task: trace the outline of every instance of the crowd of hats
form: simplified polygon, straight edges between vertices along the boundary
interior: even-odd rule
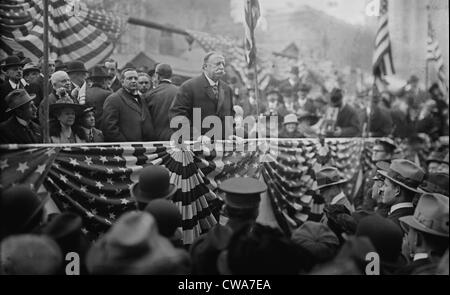
[[[82,218],[71,211],[46,216],[44,208],[46,197],[35,193],[27,186],[19,185],[4,191],[0,200],[0,274],[64,274],[67,270],[64,266],[64,261],[69,253],[77,253],[80,258],[80,274],[89,274],[255,274],[364,274],[367,253],[373,252],[378,254],[381,260],[381,274],[394,274],[408,263],[408,258],[403,255],[404,234],[410,228],[429,235],[446,238],[448,251],[449,223],[449,210],[448,189],[444,190],[444,183],[448,184],[448,174],[440,173],[430,175],[423,181],[424,174],[419,167],[406,160],[399,159],[386,166],[381,165],[380,174],[407,189],[422,194],[413,215],[401,217],[402,227],[374,212],[360,211],[352,212],[343,204],[327,204],[321,222],[306,221],[288,236],[278,229],[258,223],[255,215],[248,212],[257,212],[263,195],[268,189],[266,184],[257,179],[245,177],[232,178],[220,183],[218,192],[223,196],[225,212],[223,216],[229,219],[227,225],[218,224],[191,245],[182,245],[180,232],[182,224],[181,208],[170,200],[177,188],[170,184],[169,171],[161,166],[150,165],[141,170],[139,180],[132,186],[131,193],[137,205],[136,210],[125,213],[97,241],[89,241],[84,234]],[[316,173],[318,190],[340,185],[349,180],[339,176],[338,169],[331,167],[324,167]],[[440,261],[427,269],[429,273],[447,272]]]

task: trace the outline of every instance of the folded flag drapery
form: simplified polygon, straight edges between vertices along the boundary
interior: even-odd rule
[[[222,194],[216,190],[221,181],[233,177],[252,177],[265,180],[268,186],[268,196],[278,225],[287,233],[307,220],[318,220],[323,209],[324,201],[315,190],[315,171],[326,165],[336,166],[345,178],[350,179],[346,187],[346,194],[351,197],[357,189],[359,172],[373,169],[370,159],[370,146],[374,139],[352,138],[354,139],[292,139],[246,140],[241,147],[232,142],[219,143],[214,146],[198,150],[191,147],[180,148],[172,146],[168,143],[130,143],[95,145],[0,145],[0,190],[19,184],[26,184],[36,189],[43,185],[61,211],[72,211],[83,217],[83,229],[93,241],[109,227],[124,212],[136,209],[129,192],[131,185],[138,180],[140,170],[147,165],[163,165],[170,171],[171,181],[178,189],[172,200],[179,207],[183,218],[182,227],[184,244],[191,244],[198,236],[207,231],[218,222],[222,203]]]
[[[51,57],[60,59],[64,62],[78,60],[84,62],[87,68],[94,66],[110,55],[114,49],[113,42],[119,37],[125,26],[125,21],[121,17],[105,11],[89,9],[85,4],[79,1],[61,0],[49,0],[49,51]],[[0,40],[0,50],[9,55],[15,52],[23,52],[25,56],[36,60],[43,56],[43,0],[7,0],[0,3],[0,28],[2,32]]]

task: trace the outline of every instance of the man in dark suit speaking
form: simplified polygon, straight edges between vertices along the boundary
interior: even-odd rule
[[[169,118],[171,121],[171,128],[179,128],[182,123],[181,129],[173,134],[172,140],[177,141],[181,138],[184,139],[197,139],[201,136],[210,139],[219,139],[228,138],[233,132],[233,118],[234,114],[232,98],[232,90],[224,81],[220,80],[225,73],[225,60],[222,54],[215,52],[210,52],[205,56],[202,68],[203,72],[201,75],[188,80],[181,85],[169,112]]]

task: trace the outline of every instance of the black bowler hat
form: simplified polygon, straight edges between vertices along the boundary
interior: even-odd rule
[[[59,59],[56,59],[55,62],[55,71],[66,71],[67,69],[67,64],[63,62]]]
[[[235,208],[245,209],[250,208],[258,208],[261,198],[261,193],[265,192],[267,188],[266,184],[256,179],[248,177],[240,177],[236,178],[232,178],[225,181],[220,184],[219,189],[226,193],[225,198],[225,203],[229,206]]]
[[[34,223],[42,217],[45,200],[41,200],[34,191],[27,186],[23,185],[18,185],[5,190],[0,195],[0,239],[12,234],[17,234],[22,233],[38,225]]]
[[[10,67],[19,66],[23,66],[24,64],[20,59],[19,57],[12,55],[13,56],[9,56],[3,60],[2,61],[0,64],[0,68],[3,70],[8,68]]]
[[[109,78],[109,76],[107,72],[105,67],[100,65],[96,65],[89,71],[89,75],[88,78]]]
[[[84,63],[83,63],[79,61],[72,61],[67,63],[67,68],[66,72],[68,73],[75,72],[88,72],[85,67]]]
[[[139,202],[144,203],[148,203],[152,200],[162,198],[170,198],[176,192],[177,188],[175,185],[170,183],[170,178],[169,171],[165,167],[157,165],[151,165],[144,168],[141,172],[139,176],[139,181],[133,184],[130,190],[132,197]]]
[[[42,228],[41,232],[44,234],[49,236],[55,240],[58,244],[63,252],[64,253],[73,251],[78,252],[78,254],[84,255],[88,249],[89,243],[86,237],[82,231],[82,219],[79,215],[69,212],[64,212],[56,216]]]
[[[449,174],[440,172],[436,173],[432,173],[426,176],[426,177],[420,186],[418,187],[418,191],[422,193],[434,193],[441,194],[445,196],[449,197]]]

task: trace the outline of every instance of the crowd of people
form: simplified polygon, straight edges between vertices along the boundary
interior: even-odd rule
[[[0,143],[43,143],[42,132],[47,120],[44,106],[49,105],[49,128],[53,143],[151,141],[169,141],[174,131],[169,122],[177,116],[185,116],[192,122],[194,108],[201,109],[201,120],[211,115],[219,117],[224,124],[226,115],[235,117],[231,132],[242,137],[310,138],[315,137],[395,137],[412,141],[435,142],[442,136],[448,136],[448,104],[437,83],[432,84],[427,92],[419,88],[419,79],[414,75],[397,89],[367,89],[352,96],[337,86],[329,91],[322,85],[313,85],[306,83],[297,66],[292,67],[288,79],[270,84],[265,91],[257,91],[251,87],[244,91],[237,92],[223,81],[225,74],[225,59],[220,53],[211,52],[205,56],[201,75],[190,79],[181,85],[175,85],[172,79],[173,73],[170,64],[160,64],[148,72],[142,72],[142,68],[128,64],[120,71],[115,60],[110,59],[87,70],[82,62],[74,61],[66,63],[50,60],[48,67],[50,76],[48,97],[43,98],[43,67],[14,56],[8,57],[1,62],[0,109],[1,134]],[[277,116],[277,124],[260,124],[273,116]],[[312,86],[321,88],[320,93],[311,93]],[[19,136],[15,130],[26,130],[26,136]],[[199,132],[203,135],[209,130],[202,128]],[[228,139],[224,133],[220,139]]]
[[[302,82],[294,66],[290,78],[258,95],[251,88],[246,95],[236,96],[232,88],[221,80],[225,73],[225,59],[220,53],[212,52],[206,55],[202,67],[203,73],[177,86],[172,81],[172,67],[167,64],[158,64],[152,72],[144,73],[129,65],[119,72],[116,61],[109,59],[88,71],[82,62],[49,61],[50,81],[44,81],[41,67],[11,55],[1,62],[2,80],[0,87],[0,143],[32,144],[44,142],[42,129],[48,122],[51,143],[121,142],[168,141],[174,133],[169,121],[182,115],[192,122],[195,108],[201,108],[201,117],[216,116],[225,123],[225,116],[234,116],[233,133],[250,138],[254,133],[284,138],[325,137],[379,137],[371,151],[374,168],[366,172],[362,193],[353,199],[345,194],[344,185],[350,180],[342,178],[337,167],[323,167],[314,173],[317,187],[313,188],[324,200],[324,209],[314,213],[320,218],[308,220],[289,234],[257,222],[261,199],[268,189],[265,183],[252,178],[231,178],[218,185],[224,202],[217,224],[189,245],[184,245],[182,239],[182,213],[171,199],[177,189],[170,182],[169,170],[161,166],[153,165],[143,168],[136,183],[129,190],[136,205],[135,210],[124,214],[96,241],[89,241],[82,229],[82,218],[73,212],[47,214],[44,201],[29,186],[17,185],[1,192],[0,204],[0,274],[67,274],[66,257],[73,252],[80,256],[80,274],[368,274],[367,255],[373,253],[379,260],[379,266],[368,271],[374,274],[448,274],[449,206],[448,106],[437,84],[432,86],[427,93],[418,88],[418,79],[414,76],[396,92],[386,91],[361,94],[358,99],[370,101],[370,112],[347,100],[342,89],[323,90],[320,95],[310,96],[311,85]],[[261,128],[256,120],[248,125],[248,117],[258,118],[278,115],[277,123]],[[420,151],[425,148],[433,150],[428,157],[422,159]],[[390,137],[406,139],[406,146],[400,146]],[[47,97],[42,96],[45,82],[51,91]],[[49,122],[45,121],[47,103],[49,107]],[[204,135],[208,132],[202,128],[197,134]]]
[[[204,275],[251,274],[255,275],[278,274],[333,274],[428,275],[449,273],[449,190],[448,159],[432,172],[426,172],[413,162],[403,159],[395,159],[390,162],[386,159],[377,162],[370,191],[361,203],[356,203],[345,195],[343,187],[349,180],[342,178],[336,167],[322,167],[315,175],[318,193],[325,199],[325,206],[319,221],[308,220],[288,234],[278,229],[257,222],[262,196],[268,189],[265,183],[253,178],[242,177],[225,180],[218,186],[224,202],[217,224],[189,245],[182,244],[182,216],[180,208],[171,200],[177,189],[170,181],[169,171],[162,166],[152,165],[143,168],[137,181],[131,187],[130,194],[135,203],[135,209],[121,215],[111,227],[95,241],[89,241],[83,230],[82,218],[73,212],[47,214],[44,203],[28,185],[14,186],[3,192],[0,199],[0,274],[183,274]],[[77,255],[78,266],[71,263],[72,255]],[[368,255],[374,259],[375,263],[368,267]]]

